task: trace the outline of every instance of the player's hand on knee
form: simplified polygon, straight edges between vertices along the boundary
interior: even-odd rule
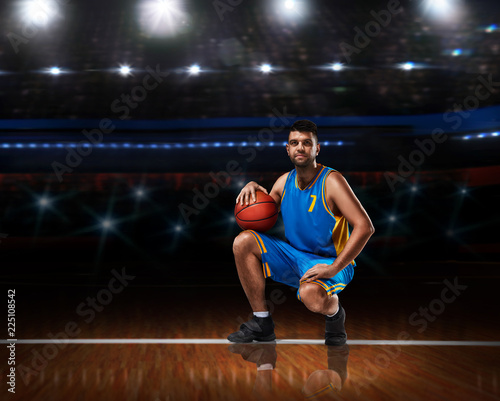
[[[256,194],[255,196],[256,191],[261,191],[268,194],[268,191],[263,187],[253,181],[251,181],[243,187],[236,199],[236,203],[240,203],[240,205],[247,204],[247,205],[251,202],[256,202]]]
[[[331,265],[320,263],[322,264],[317,264],[311,268],[304,274],[300,280],[300,283],[307,283],[318,279],[325,278],[331,278],[336,274],[332,271],[332,267]]]

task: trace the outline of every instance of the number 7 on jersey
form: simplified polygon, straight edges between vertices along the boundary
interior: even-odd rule
[[[316,201],[317,196],[315,195],[311,195],[309,196],[313,199],[311,204],[308,210],[308,212],[312,212],[314,208]]]

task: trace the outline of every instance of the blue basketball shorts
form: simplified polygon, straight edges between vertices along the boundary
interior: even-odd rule
[[[264,277],[269,277],[276,281],[299,289],[301,277],[311,268],[318,263],[332,264],[336,257],[323,257],[296,249],[288,243],[278,238],[251,230],[246,230],[254,236],[258,244],[261,254]],[[311,282],[320,286],[331,296],[338,293],[343,290],[352,279],[354,274],[354,267],[352,262],[332,278],[315,280]],[[300,301],[299,290],[297,296]]]

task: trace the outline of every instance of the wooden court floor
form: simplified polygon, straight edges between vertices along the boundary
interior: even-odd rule
[[[347,314],[348,346],[328,347],[322,344],[324,318],[309,312],[296,298],[293,291],[284,286],[268,285],[267,294],[276,324],[277,342],[262,344],[230,344],[225,341],[226,335],[237,328],[250,312],[241,288],[232,285],[180,286],[134,283],[108,299],[101,290],[107,287],[72,283],[35,284],[20,281],[8,284],[17,286],[16,331],[16,394],[8,393],[6,380],[9,352],[3,340],[0,364],[3,381],[0,400],[302,400],[500,400],[500,334],[498,319],[497,278],[449,277],[416,280],[360,279],[340,295]],[[100,299],[104,304],[90,304],[92,299]]]

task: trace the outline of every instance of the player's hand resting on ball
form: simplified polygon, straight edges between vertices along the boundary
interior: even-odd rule
[[[332,265],[321,263],[317,264],[311,268],[304,274],[300,280],[300,283],[307,283],[318,279],[325,278],[330,278],[334,277],[337,273]]]
[[[263,187],[259,185],[256,182],[252,181],[246,185],[242,189],[240,193],[236,199],[236,203],[240,203],[240,205],[246,204],[247,206],[250,202],[250,200],[255,203],[256,199],[256,191],[261,191],[265,193],[266,194],[268,194],[268,191]]]

